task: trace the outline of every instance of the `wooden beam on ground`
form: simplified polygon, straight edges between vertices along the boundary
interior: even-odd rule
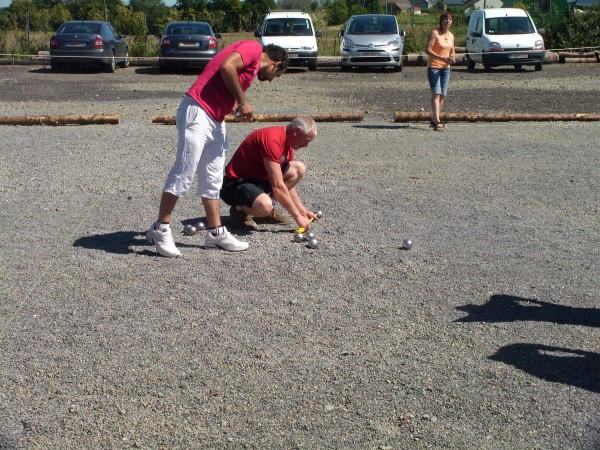
[[[252,117],[254,122],[289,122],[296,117],[303,116],[311,117],[316,122],[359,122],[364,120],[364,113],[358,112],[353,113],[336,113],[314,114],[256,114]],[[172,125],[176,123],[176,116],[154,116],[152,119],[152,123]],[[235,115],[228,115],[224,118],[226,122],[236,122]]]
[[[28,126],[35,125],[50,125],[54,126],[71,125],[89,125],[112,124],[119,124],[119,117],[118,113],[113,115],[51,115],[29,116],[0,116],[0,125],[24,125]]]
[[[440,119],[444,121],[460,122],[463,121],[474,122],[478,121],[489,122],[532,121],[600,121],[600,114],[588,114],[584,113],[568,114],[496,114],[467,112],[468,113],[442,113]],[[394,122],[415,122],[422,121],[431,122],[431,112],[420,111],[416,112],[404,112],[396,111],[394,114]]]

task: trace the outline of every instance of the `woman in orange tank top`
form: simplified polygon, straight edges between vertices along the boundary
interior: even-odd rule
[[[454,18],[453,14],[449,12],[445,12],[441,14],[438,28],[434,29],[431,33],[426,45],[425,51],[428,56],[427,72],[432,95],[431,100],[432,116],[431,125],[435,131],[444,131],[445,125],[440,121],[440,116],[445,97],[447,94],[448,83],[450,78],[450,65],[455,63],[454,35],[449,30]]]

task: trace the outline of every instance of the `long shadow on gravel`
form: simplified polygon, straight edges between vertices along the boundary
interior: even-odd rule
[[[600,354],[586,351],[543,345],[519,343],[502,347],[493,355],[489,359],[511,365],[520,370],[547,381],[566,384],[588,390],[600,394]]]
[[[539,300],[501,294],[492,296],[486,304],[478,305],[471,304],[457,307],[460,311],[467,312],[467,316],[456,320],[456,322],[504,322],[527,321],[549,322],[558,324],[579,325],[591,327],[600,327],[600,308],[579,308],[566,306],[545,302]]]

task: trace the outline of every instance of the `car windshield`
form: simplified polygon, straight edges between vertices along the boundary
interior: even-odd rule
[[[166,34],[169,35],[184,34],[207,35],[211,35],[210,29],[207,24],[176,24],[168,27]]]
[[[92,23],[78,22],[76,23],[65,23],[58,31],[58,33],[69,33],[92,34],[100,34],[101,29],[101,25],[97,23]]]
[[[485,20],[485,26],[488,34],[500,35],[521,34],[527,34],[534,33],[534,29],[533,25],[528,17],[499,17],[495,18],[490,18]]]
[[[393,17],[384,16],[382,17],[372,16],[370,17],[357,17],[350,22],[348,29],[348,34],[397,34],[398,32],[396,19]]]
[[[265,26],[264,36],[313,36],[313,31],[310,20],[299,18],[274,18],[272,19],[268,19]]]

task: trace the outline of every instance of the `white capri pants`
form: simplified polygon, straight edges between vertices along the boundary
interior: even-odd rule
[[[198,176],[198,183],[197,196],[211,199],[218,199],[223,180],[223,172],[228,144],[225,122],[218,122],[211,118],[195,100],[186,95],[181,102],[177,112],[176,124],[178,136],[176,160],[167,177],[163,190],[179,197],[186,195],[190,188],[196,172]]]

